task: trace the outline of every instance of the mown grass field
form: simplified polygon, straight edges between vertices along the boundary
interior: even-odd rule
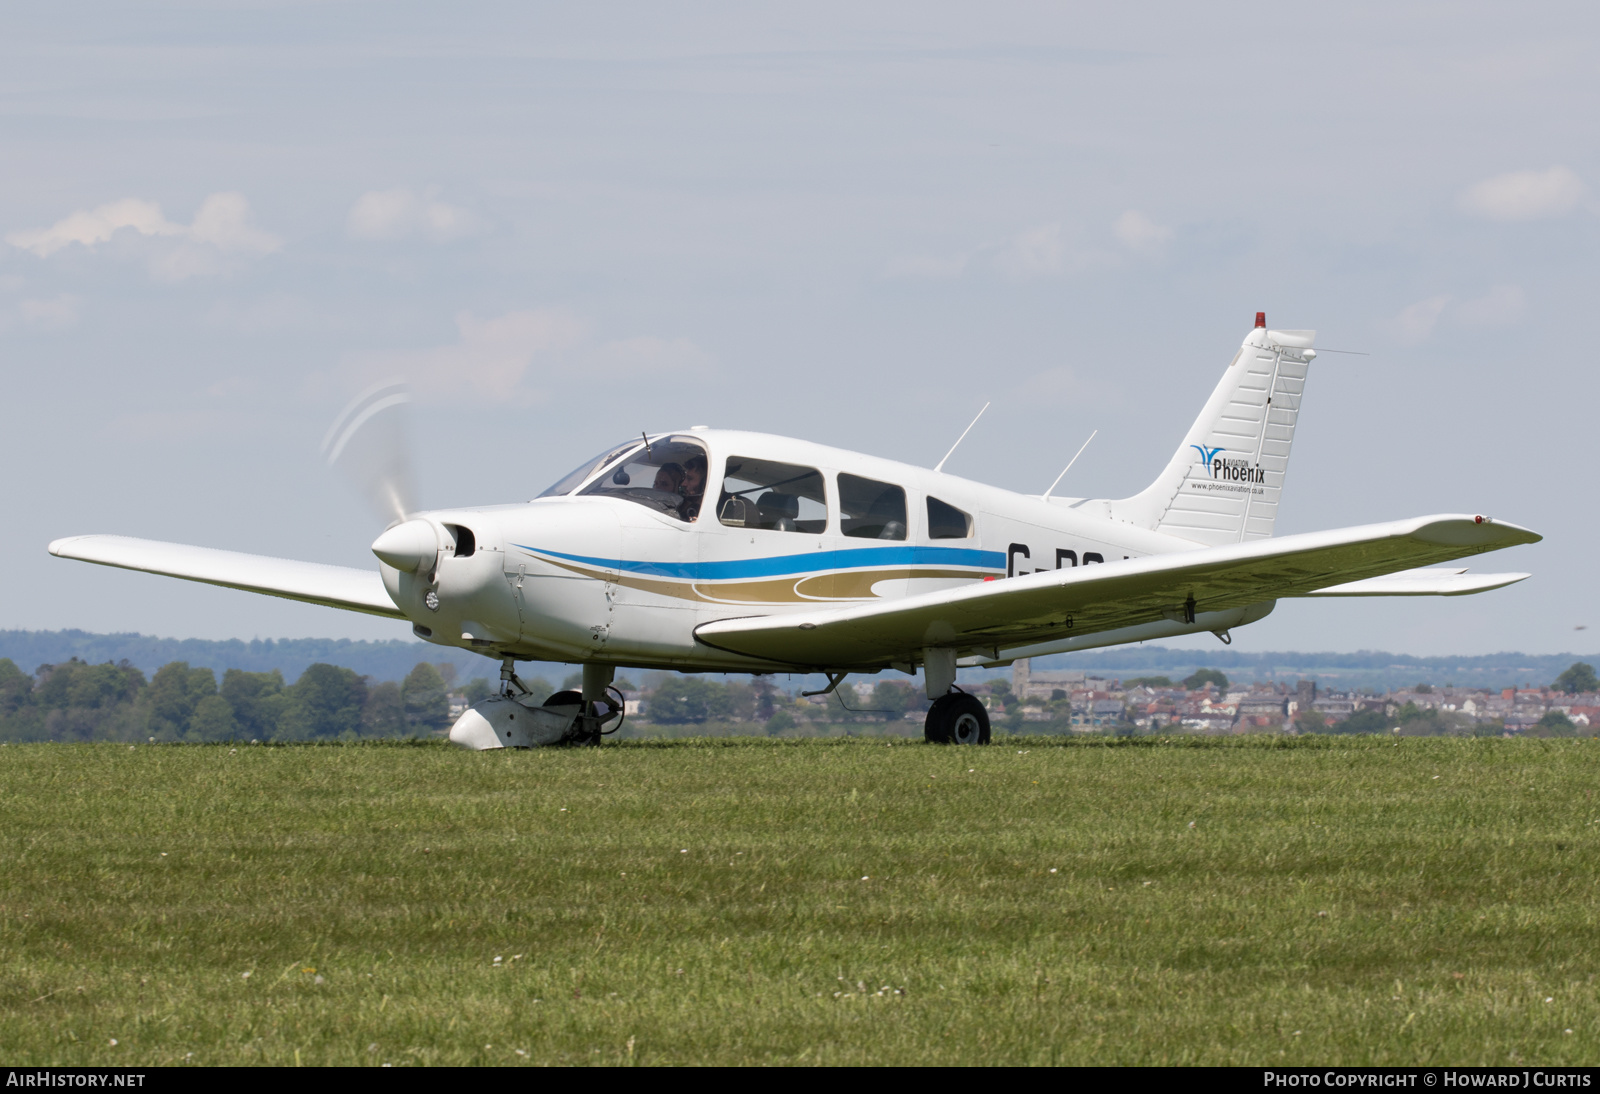
[[[1600,1058],[1600,934],[1597,930],[1600,741],[1333,738],[1006,740],[984,750],[860,740],[623,743],[594,749],[468,754],[441,745],[245,746],[11,745],[0,748],[0,1056],[6,1064],[1365,1063],[1591,1063]]]

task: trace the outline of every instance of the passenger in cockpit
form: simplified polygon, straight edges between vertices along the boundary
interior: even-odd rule
[[[678,511],[685,522],[694,522],[702,505],[706,482],[708,463],[705,456],[696,454],[684,462],[684,477],[681,489],[684,500]]]
[[[685,476],[684,467],[674,462],[669,462],[658,467],[653,486],[655,490],[671,494],[681,494]]]

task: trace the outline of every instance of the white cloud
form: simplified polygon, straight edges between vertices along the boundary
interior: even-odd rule
[[[967,266],[968,256],[950,257],[920,256],[905,256],[893,259],[886,263],[881,276],[890,279],[910,279],[945,280],[959,277]]]
[[[1058,366],[1030,375],[1020,388],[1028,393],[1028,398],[1040,405],[1082,405],[1089,403],[1102,407],[1124,405],[1125,393],[1117,384],[1112,374],[1099,370],[1081,370],[1068,366]],[[1073,471],[1074,476],[1083,470],[1084,464],[1080,462]],[[1071,476],[1063,482],[1064,493],[1071,493],[1071,489],[1065,487]],[[1073,448],[1067,450],[1068,458],[1079,442],[1073,442]]]
[[[1017,280],[1023,280],[1060,273],[1063,264],[1064,250],[1061,238],[1061,226],[1058,222],[1032,226],[1017,234],[996,253],[994,260],[996,267],[1005,275]]]
[[[1519,286],[1503,285],[1492,289],[1482,297],[1462,302],[1451,309],[1451,315],[1454,320],[1469,326],[1491,327],[1511,325],[1522,319],[1526,307],[1525,295]]]
[[[282,240],[252,225],[248,200],[236,191],[208,195],[190,226],[167,220],[157,203],[130,198],[75,212],[47,228],[11,232],[5,238],[9,244],[44,258],[75,244],[91,249],[111,241],[119,232],[130,231],[139,236],[169,240],[171,245],[157,250],[150,259],[151,270],[157,277],[176,281],[193,275],[222,272],[229,267],[225,256],[260,256],[280,249]]]
[[[1392,323],[1403,343],[1414,344],[1427,340],[1451,300],[1449,295],[1437,295],[1415,303],[1402,310]]]
[[[966,254],[943,256],[922,254],[897,257],[886,262],[880,275],[887,279],[947,280],[957,278],[986,265],[1010,280],[1023,281],[1066,273],[1080,274],[1093,269],[1126,265],[1128,254],[1102,246],[1093,248],[1069,244],[1060,221],[1032,225],[1001,241],[978,246]],[[1111,223],[1112,233],[1126,250],[1149,256],[1158,254],[1174,234],[1171,228],[1158,224],[1137,210],[1128,210]]]
[[[347,219],[347,232],[352,238],[377,241],[397,240],[416,235],[438,242],[444,242],[472,234],[480,228],[479,220],[467,210],[438,201],[432,192],[421,194],[406,188],[365,192],[353,205]]]
[[[435,351],[436,360],[431,379],[451,385],[462,383],[486,394],[507,395],[517,388],[538,355],[569,348],[579,342],[585,334],[585,324],[559,308],[511,312],[497,318],[480,320],[466,313],[458,314],[457,321],[461,336],[460,345]]]
[[[1132,250],[1142,252],[1156,251],[1172,237],[1172,230],[1156,223],[1137,210],[1129,210],[1121,215],[1112,225],[1113,233],[1122,244]]]
[[[46,257],[74,243],[90,247],[109,241],[116,232],[123,229],[131,229],[146,236],[179,235],[185,230],[181,226],[166,220],[157,204],[130,198],[105,204],[91,210],[76,211],[48,228],[12,232],[5,237],[8,243],[42,257]]]
[[[347,217],[347,231],[353,238],[374,240],[400,238],[415,226],[416,199],[410,190],[369,191],[358,199]]]
[[[437,399],[474,395],[534,399],[544,395],[537,386],[523,386],[529,372],[541,358],[552,358],[581,344],[587,335],[587,325],[566,310],[551,308],[512,311],[500,317],[481,319],[467,312],[457,314],[458,342],[449,345],[399,353],[366,355],[355,362],[356,377],[362,381],[397,373],[408,378],[420,392]]]
[[[682,338],[668,339],[649,336],[644,336],[609,342],[598,347],[593,354],[592,366],[623,375],[674,378],[703,375],[709,371],[712,363],[710,356],[689,340]]]
[[[254,298],[224,300],[212,307],[205,315],[205,321],[215,326],[250,335],[291,330],[303,330],[330,323],[329,319],[318,311],[307,297],[278,293]]]
[[[235,192],[224,192],[210,195],[203,203],[187,233],[188,238],[197,243],[211,245],[224,253],[265,254],[278,250],[281,245],[280,239],[251,225],[249,204],[242,194]]]
[[[18,313],[23,322],[30,326],[43,329],[59,329],[72,325],[78,318],[80,302],[75,296],[64,294],[50,299],[23,299],[18,306]]]
[[[216,275],[225,272],[227,264],[224,258],[214,249],[182,242],[175,247],[163,248],[151,257],[149,264],[150,271],[159,280],[173,282],[181,281],[191,277]]]
[[[1477,183],[1464,192],[1459,203],[1463,211],[1489,219],[1503,221],[1523,221],[1560,216],[1572,211],[1584,197],[1585,187],[1576,174],[1566,167],[1555,166],[1545,171],[1519,171],[1496,176]]]
[[[364,354],[348,361],[341,384],[366,384],[380,378],[405,377],[419,393],[435,401],[486,396],[525,404],[541,402],[571,376],[656,377],[670,387],[678,378],[704,376],[712,370],[712,358],[688,339],[641,336],[596,343],[588,323],[563,308],[522,309],[487,319],[463,311],[456,316],[458,339],[454,344],[400,352]]]
[[[1501,285],[1492,288],[1482,296],[1459,301],[1446,294],[1436,295],[1412,304],[1401,311],[1391,324],[1399,339],[1406,344],[1417,344],[1429,338],[1442,320],[1456,326],[1477,327],[1498,327],[1511,325],[1523,320],[1526,308],[1525,294],[1519,286]]]

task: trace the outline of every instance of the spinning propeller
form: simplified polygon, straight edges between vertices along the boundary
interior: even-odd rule
[[[411,451],[409,405],[413,399],[405,381],[389,380],[370,387],[350,402],[338,415],[323,441],[322,451],[328,465],[335,468],[352,483],[387,526],[371,547],[379,559],[404,572],[422,573],[432,569],[440,547],[438,532],[430,522],[412,516],[418,509]]]

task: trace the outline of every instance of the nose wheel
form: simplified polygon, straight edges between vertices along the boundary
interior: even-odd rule
[[[927,714],[925,722],[925,740],[931,743],[974,745],[988,745],[991,739],[991,729],[987,710],[977,698],[964,692],[954,691],[935,700]]]

